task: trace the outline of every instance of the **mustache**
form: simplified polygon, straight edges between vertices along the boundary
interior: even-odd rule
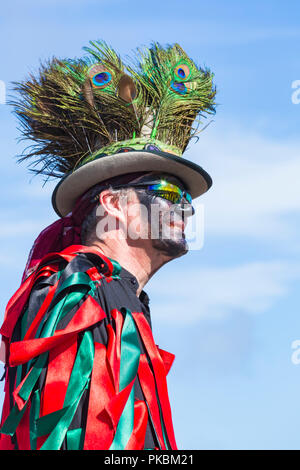
[[[185,213],[175,210],[167,210],[161,212],[161,220],[164,222],[172,223],[173,224],[180,223],[184,222],[185,226],[187,221],[186,218],[187,217]]]

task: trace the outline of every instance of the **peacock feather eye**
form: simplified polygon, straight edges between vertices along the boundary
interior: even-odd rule
[[[96,74],[92,79],[93,84],[98,87],[100,86],[107,85],[111,80],[111,74],[107,72],[103,72]]]
[[[177,78],[181,80],[182,81],[188,80],[189,77],[191,72],[189,67],[187,64],[183,63],[181,63],[176,66],[174,70],[174,78],[177,79]]]
[[[184,95],[188,93],[189,90],[188,89],[186,85],[182,82],[172,81],[170,85],[171,90],[180,95]]]
[[[90,76],[91,83],[94,88],[103,89],[105,88],[111,83],[112,79],[112,75],[111,73],[106,67],[101,64],[96,64],[89,68],[88,72],[89,78]]]

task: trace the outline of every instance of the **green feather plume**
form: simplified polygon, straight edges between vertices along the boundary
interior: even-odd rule
[[[104,42],[96,41],[84,48],[87,55],[80,59],[51,60],[41,66],[37,77],[31,76],[26,82],[15,83],[15,91],[19,94],[18,98],[11,101],[21,125],[22,137],[34,142],[19,158],[19,161],[30,161],[30,167],[33,172],[55,177],[60,177],[72,171],[96,153],[106,152],[111,148],[117,149],[141,141],[160,142],[178,149],[178,155],[183,152],[196,131],[195,124],[198,118],[215,112],[215,99],[216,90],[213,84],[213,75],[209,70],[197,67],[178,44],[164,48],[156,43],[144,51],[137,51],[135,58],[135,65],[125,65],[117,53]]]

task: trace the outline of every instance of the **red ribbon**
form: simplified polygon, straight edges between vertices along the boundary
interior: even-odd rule
[[[173,428],[171,411],[168,394],[166,378],[166,370],[162,359],[158,351],[158,349],[154,341],[151,329],[143,313],[137,312],[133,312],[132,314],[142,338],[144,344],[149,355],[153,368],[158,390],[159,397],[162,409],[163,417],[171,447],[173,450],[177,450],[177,447]]]
[[[89,404],[84,443],[84,450],[103,450],[108,449],[113,439],[114,431],[110,416],[106,411],[106,407],[112,396],[115,394],[114,385],[107,367],[107,358],[106,349],[104,345],[100,343],[95,343],[95,352],[93,369],[92,373],[89,397]]]
[[[134,425],[132,433],[126,446],[124,450],[140,450],[144,449],[144,445],[147,427],[148,416],[147,407],[144,401],[135,401],[134,406]]]
[[[141,386],[147,402],[149,406],[151,415],[156,433],[159,440],[160,444],[162,450],[166,450],[164,442],[161,424],[160,415],[157,399],[157,395],[156,390],[154,377],[152,372],[149,366],[148,361],[145,354],[141,354],[140,359],[138,374],[140,379]]]
[[[71,337],[91,326],[103,319],[106,318],[106,314],[97,301],[90,296],[87,297],[87,298],[77,311],[72,319],[65,329],[56,331],[53,336],[45,338],[39,338],[23,341],[13,342],[10,347],[10,360],[9,365],[13,367],[27,362],[33,358],[51,349],[60,345]]]

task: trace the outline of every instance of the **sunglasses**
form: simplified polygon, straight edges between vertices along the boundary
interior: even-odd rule
[[[114,186],[114,189],[118,189],[126,187],[135,187],[146,190],[151,193],[153,193],[157,196],[161,197],[175,204],[180,204],[184,198],[190,204],[192,204],[192,199],[191,195],[187,192],[183,190],[178,186],[174,184],[168,182],[164,180],[156,181],[145,183],[134,183],[130,184],[130,183],[124,185]]]

